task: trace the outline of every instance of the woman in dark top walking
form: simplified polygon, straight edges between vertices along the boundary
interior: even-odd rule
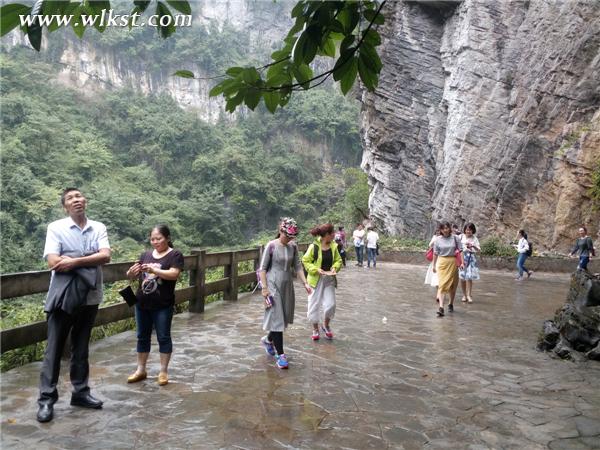
[[[137,328],[137,369],[128,379],[129,383],[137,382],[147,378],[146,366],[149,354],[152,329],[156,330],[159,347],[161,366],[157,382],[161,386],[168,384],[168,367],[172,352],[171,325],[175,300],[174,292],[177,279],[184,265],[184,258],[180,251],[173,249],[169,228],[165,225],[157,225],[151,231],[150,240],[153,250],[145,252],[140,256],[140,260],[130,267],[127,273],[129,279],[139,279],[140,286],[136,294],[137,302],[135,309],[135,313]]]
[[[587,266],[591,258],[595,253],[593,242],[591,237],[587,235],[587,228],[583,226],[578,229],[579,236],[570,254],[571,257],[574,257],[579,252],[579,260],[578,269],[587,270]]]

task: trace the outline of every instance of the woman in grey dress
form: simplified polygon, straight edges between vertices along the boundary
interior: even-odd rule
[[[297,246],[293,241],[297,235],[298,229],[295,220],[291,218],[284,218],[280,224],[279,237],[266,245],[259,270],[262,287],[262,294],[265,299],[265,310],[263,324],[263,330],[270,332],[260,340],[268,354],[276,357],[277,368],[288,369],[288,360],[283,348],[283,332],[288,324],[293,323],[295,303],[295,298],[293,282],[293,274],[296,273],[304,285],[306,291],[310,294],[312,290],[305,277],[299,258]]]

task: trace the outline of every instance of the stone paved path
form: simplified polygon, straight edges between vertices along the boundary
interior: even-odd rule
[[[258,345],[262,310],[257,297],[246,296],[237,303],[213,305],[202,315],[179,314],[174,321],[175,352],[171,372],[172,383],[160,389],[157,385],[158,353],[151,354],[150,380],[134,385],[125,384],[126,377],[134,368],[134,332],[127,332],[93,344],[91,382],[95,393],[106,402],[102,412],[69,407],[69,383],[61,378],[61,398],[55,408],[55,421],[40,425],[35,419],[39,362],[2,374],[2,448],[111,449],[151,448],[188,449],[239,448],[381,449],[458,448],[481,449],[577,449],[600,448],[600,364],[558,361],[534,349],[542,321],[564,302],[569,280],[563,275],[537,275],[530,281],[516,284],[508,273],[484,272],[482,281],[475,286],[475,304],[457,304],[455,313],[439,320],[434,314],[433,292],[422,285],[425,268],[383,263],[376,271],[350,267],[340,275],[337,315],[333,323],[336,340],[313,343],[305,320],[306,298],[299,290],[296,320],[285,335],[290,370],[279,371]]]

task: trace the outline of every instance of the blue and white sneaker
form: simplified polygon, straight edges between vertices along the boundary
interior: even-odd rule
[[[267,336],[263,336],[260,341],[268,355],[274,356],[276,355],[276,351],[274,346],[273,343],[268,341],[268,337]]]
[[[288,369],[288,363],[287,358],[285,354],[280,354],[282,355],[277,356],[276,364],[278,368],[283,369]]]

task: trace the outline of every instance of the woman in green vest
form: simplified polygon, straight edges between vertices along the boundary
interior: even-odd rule
[[[316,226],[309,233],[315,237],[315,241],[311,244],[302,258],[302,262],[307,272],[307,280],[313,291],[308,298],[308,308],[307,317],[313,326],[312,339],[317,341],[320,337],[319,323],[322,323],[322,329],[327,339],[333,339],[333,333],[330,327],[330,323],[334,316],[336,303],[335,298],[336,275],[342,266],[342,259],[337,245],[334,240],[335,235],[333,224],[327,223]]]

